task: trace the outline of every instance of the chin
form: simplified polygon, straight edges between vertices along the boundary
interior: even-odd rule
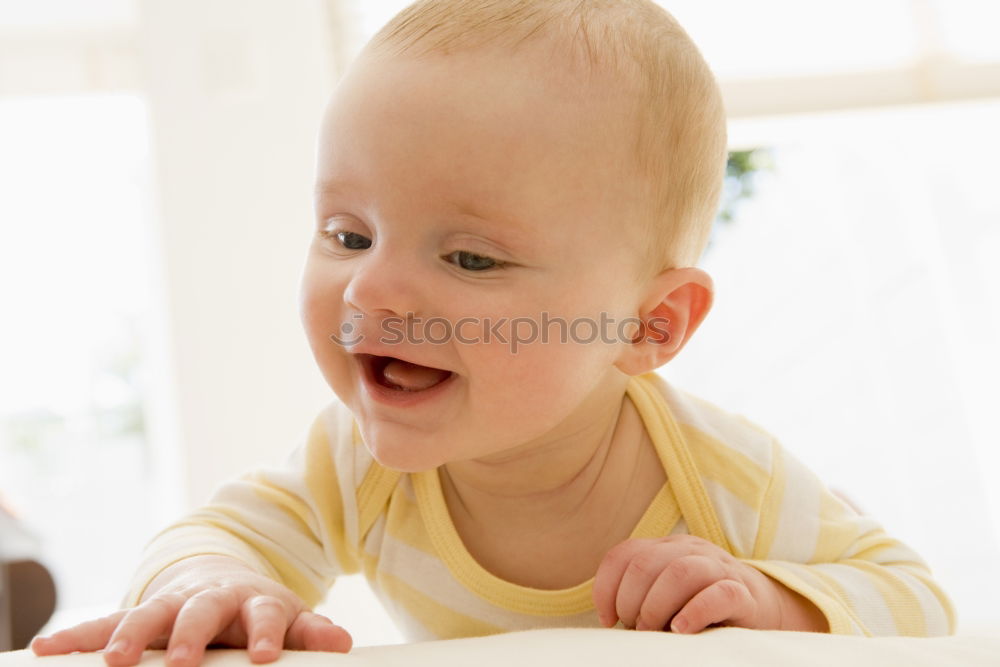
[[[376,461],[384,467],[404,473],[416,473],[434,469],[446,462],[439,453],[430,453],[422,444],[411,439],[400,440],[395,438],[377,437],[370,438],[362,433],[366,448]]]
[[[387,468],[403,473],[417,473],[434,469],[440,466],[443,462],[439,461],[429,462],[425,460],[416,459],[411,455],[398,455],[402,453],[394,451],[387,452],[370,448],[369,451],[378,463]]]

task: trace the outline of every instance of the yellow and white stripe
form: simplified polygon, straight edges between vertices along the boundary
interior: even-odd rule
[[[448,513],[436,470],[406,475],[380,466],[367,452],[350,411],[335,401],[316,418],[306,437],[281,468],[251,472],[218,488],[209,504],[166,529],[150,542],[123,605],[136,605],[149,581],[168,565],[189,556],[207,553],[229,555],[284,583],[312,607],[322,600],[337,575],[362,571],[401,629],[413,640],[474,636],[534,628],[599,626],[591,598],[593,579],[564,590],[538,590],[506,582],[482,568],[465,549]],[[668,480],[632,533],[633,538],[690,533],[714,543],[817,604],[837,634],[929,636],[954,632],[955,610],[918,555],[886,534],[873,518],[857,514],[761,427],[668,385],[660,376],[650,373],[633,378],[627,389],[658,452]]]

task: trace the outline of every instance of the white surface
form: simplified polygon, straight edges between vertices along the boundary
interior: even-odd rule
[[[347,655],[285,651],[277,663],[289,667],[320,667],[333,664],[393,666],[434,665],[438,667],[484,667],[572,665],[576,667],[619,665],[698,665],[702,667],[741,665],[760,665],[770,667],[843,667],[886,667],[893,664],[911,667],[996,667],[1000,648],[1000,638],[951,637],[939,638],[861,638],[808,633],[745,630],[737,628],[717,628],[695,635],[615,630],[571,629],[529,631],[477,638],[358,649]],[[46,667],[104,667],[102,656],[93,653],[43,658]],[[208,653],[203,664],[212,667],[235,667],[250,664],[244,651],[215,650]],[[38,667],[39,659],[27,652],[0,654],[0,667]],[[152,667],[164,664],[162,651],[148,651],[140,664]]]

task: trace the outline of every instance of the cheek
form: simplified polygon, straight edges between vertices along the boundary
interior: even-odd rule
[[[305,268],[299,293],[299,311],[300,319],[310,344],[317,355],[326,353],[331,346],[330,336],[337,333],[341,324],[343,287],[337,281],[329,279],[310,262]]]
[[[321,271],[308,264],[304,272],[299,294],[299,314],[316,365],[329,387],[348,405],[351,400],[351,363],[342,345],[337,342],[343,338],[338,336],[343,319],[343,287],[335,280],[331,280],[329,271]]]
[[[536,344],[527,346],[512,355],[507,348],[483,350],[484,362],[470,378],[468,398],[469,415],[476,423],[464,427],[463,432],[476,428],[475,452],[470,451],[470,442],[459,443],[463,458],[489,454],[536,440],[560,428],[595,389],[596,384],[604,375],[605,369],[596,364],[594,355],[584,348],[572,345],[558,346]]]
[[[470,371],[477,365],[485,371],[487,377],[500,378],[526,388],[559,383],[561,378],[569,381],[589,376],[612,363],[618,353],[620,340],[626,340],[629,329],[621,324],[629,315],[616,294],[605,295],[606,285],[584,285],[575,290],[569,287],[561,289],[557,280],[552,284],[524,290],[504,303],[490,303],[489,312],[476,311],[476,323],[457,330],[464,336],[483,341],[484,335],[493,340],[475,345],[458,345],[460,355],[468,357]],[[469,311],[447,313],[454,323]],[[503,326],[489,326],[501,321],[505,322]],[[558,308],[552,308],[550,304],[559,304]]]
[[[537,341],[520,345],[514,352],[509,344],[494,344],[478,346],[474,351],[476,357],[470,370],[474,400],[481,399],[479,408],[505,419],[519,419],[524,426],[552,421],[575,407],[594,389],[595,382],[605,376],[612,364],[613,348],[598,342],[588,343],[560,342],[558,333],[553,333],[547,343]]]

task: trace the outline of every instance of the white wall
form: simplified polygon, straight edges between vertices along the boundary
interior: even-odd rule
[[[314,146],[321,109],[334,81],[328,50],[328,17],[321,2],[246,3],[239,0],[144,0],[140,4],[138,41],[152,118],[157,224],[161,243],[166,307],[162,357],[173,370],[174,387],[165,376],[159,412],[179,426],[170,436],[179,451],[187,506],[202,503],[218,482],[258,463],[279,461],[303,434],[318,409],[332,396],[315,367],[296,313],[298,281],[311,230],[311,189],[314,165]]]

